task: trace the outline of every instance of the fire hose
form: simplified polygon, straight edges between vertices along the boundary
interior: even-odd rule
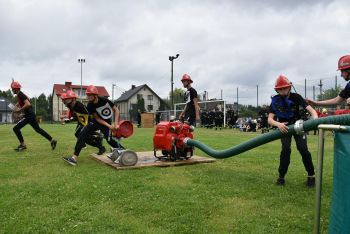
[[[301,134],[305,132],[317,129],[320,124],[350,125],[350,113],[345,115],[341,115],[324,117],[316,119],[312,119],[305,121],[299,120],[293,125],[288,125],[288,132],[283,134],[277,129],[271,132],[264,134],[242,143],[236,146],[223,150],[216,150],[212,148],[197,140],[194,140],[189,138],[185,138],[184,141],[185,145],[196,147],[212,157],[220,159],[234,156],[267,143],[281,138],[283,136],[297,134]]]

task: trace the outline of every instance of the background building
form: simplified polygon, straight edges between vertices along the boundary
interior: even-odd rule
[[[86,105],[88,101],[85,93],[88,86],[84,85],[82,86],[82,90],[80,85],[74,85],[70,82],[66,81],[65,84],[54,84],[53,89],[52,101],[53,121],[61,121],[61,117],[66,114],[67,109],[63,103],[60,97],[62,93],[66,92],[68,90],[73,90],[85,105]],[[103,96],[107,98],[110,96],[104,86],[95,86],[98,90],[100,96]]]
[[[148,85],[144,84],[139,86],[132,85],[131,89],[123,93],[115,102],[118,107],[120,111],[120,118],[123,120],[131,120],[136,121],[137,113],[138,109],[148,112],[153,112],[153,113],[159,109],[163,101]]]
[[[10,101],[6,99],[1,97],[0,100],[0,123],[12,123],[12,111],[8,106],[8,105],[10,102]]]

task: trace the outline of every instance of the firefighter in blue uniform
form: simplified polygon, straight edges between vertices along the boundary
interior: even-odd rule
[[[278,128],[283,134],[288,132],[288,125],[293,124],[298,120],[301,119],[300,110],[306,109],[315,120],[318,117],[316,111],[309,105],[305,101],[300,94],[290,92],[291,90],[292,84],[285,76],[281,75],[277,78],[275,85],[275,89],[278,94],[273,97],[270,107],[268,119],[269,124]],[[300,135],[294,134],[293,136],[296,142],[297,148],[302,157],[303,163],[308,175],[306,183],[307,187],[314,187],[315,183],[315,174],[311,154],[308,149],[307,144],[307,139],[306,134]],[[281,138],[282,150],[280,154],[280,162],[278,170],[279,174],[276,185],[285,185],[285,176],[288,170],[288,167],[290,163],[291,147],[291,135],[286,135]]]

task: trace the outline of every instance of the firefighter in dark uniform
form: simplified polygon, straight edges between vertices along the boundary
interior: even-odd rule
[[[262,134],[263,133],[269,132],[268,121],[268,117],[269,111],[267,106],[265,105],[264,104],[261,110],[260,110],[258,114],[260,119],[260,126],[262,130]]]
[[[335,105],[339,104],[344,101],[349,99],[350,97],[350,82],[348,82],[343,90],[339,93],[337,97],[331,99],[319,101],[315,101],[310,99],[306,99],[306,101],[310,104],[318,106],[322,106]],[[338,62],[338,69],[341,73],[341,77],[343,77],[345,81],[349,81],[350,79],[350,55],[345,55],[340,58]],[[350,104],[347,100],[347,105],[349,105]]]
[[[313,118],[317,119],[317,112],[309,105],[305,101],[298,93],[291,93],[292,84],[285,76],[281,75],[277,79],[275,85],[275,89],[278,94],[273,97],[270,107],[270,112],[268,118],[268,123],[273,126],[277,127],[283,134],[288,132],[288,125],[293,124],[301,118],[299,109],[300,107],[307,110]],[[293,136],[296,142],[297,148],[302,157],[303,164],[308,174],[306,184],[309,187],[314,187],[315,183],[315,174],[311,154],[308,149],[307,144],[307,139],[306,134],[300,135],[294,134]],[[287,172],[290,163],[291,147],[291,135],[281,137],[282,150],[280,154],[280,162],[278,170],[279,174],[276,185],[285,185],[285,180],[284,178]],[[274,120],[275,116],[278,119]]]
[[[224,115],[222,111],[218,109],[217,111],[216,109],[215,116],[215,120],[214,118],[215,125],[215,129],[216,131],[218,127],[221,130],[223,126],[224,119]]]
[[[202,111],[200,115],[201,123],[201,127],[205,127],[206,125],[206,111]]]
[[[90,115],[92,115],[93,119],[87,126],[85,126],[79,135],[77,143],[74,152],[73,156],[69,157],[64,157],[63,160],[73,166],[77,165],[77,162],[81,149],[85,146],[86,138],[92,134],[99,129],[104,136],[108,144],[115,149],[125,149],[122,145],[112,137],[113,131],[116,131],[119,127],[119,111],[115,104],[106,98],[98,95],[98,90],[95,86],[91,85],[87,88],[86,92],[89,102],[87,106],[87,109]],[[112,123],[114,119],[114,124]]]
[[[235,114],[234,110],[230,109],[227,111],[227,118],[228,122],[227,120],[228,125],[230,128],[234,128],[235,126],[235,121],[236,123],[234,115]]]
[[[215,109],[211,109],[213,110],[209,111],[208,118],[208,126],[209,128],[213,128],[214,126],[214,124],[216,113]]]
[[[17,123],[13,129],[20,143],[20,145],[14,150],[18,151],[22,151],[26,149],[27,149],[23,136],[21,132],[21,129],[28,124],[30,124],[35,131],[44,137],[50,142],[52,150],[54,150],[55,149],[57,144],[57,140],[53,139],[48,133],[41,128],[40,127],[36,119],[36,117],[29,99],[20,89],[21,89],[21,85],[17,82],[16,81],[12,81],[11,86],[12,92],[17,96],[17,100],[18,100],[16,104],[17,109],[14,110],[14,112],[24,112],[24,118],[23,118]]]
[[[65,105],[69,110],[69,114],[68,119],[70,120],[72,119],[77,121],[77,124],[75,132],[75,136],[78,138],[84,127],[88,125],[89,122],[91,122],[91,118],[85,105],[83,104],[79,101],[77,101],[77,95],[71,90],[69,90],[65,93],[61,94],[61,98]],[[102,144],[102,139],[96,131],[92,135],[88,135],[86,138],[86,144],[90,145],[99,149],[98,153],[96,154],[101,155],[106,151],[106,150],[104,146]]]
[[[189,123],[189,125],[195,126],[196,125],[196,121],[200,121],[199,107],[198,102],[197,92],[191,85],[193,82],[191,78],[188,74],[184,74],[181,80],[183,87],[187,89],[185,92],[184,97],[184,101],[186,104],[184,109],[181,113],[179,117],[181,119]]]

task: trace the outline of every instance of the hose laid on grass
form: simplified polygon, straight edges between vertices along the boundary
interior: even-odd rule
[[[288,133],[283,134],[277,129],[273,131],[254,138],[238,145],[224,150],[216,150],[200,142],[200,141],[187,138],[184,139],[184,143],[189,146],[193,146],[198,148],[207,154],[212,157],[221,159],[231,157],[249,150],[272,141],[279,139],[285,135],[299,134],[304,131],[316,130],[320,124],[350,125],[350,113],[345,115],[340,115],[324,117],[312,120],[308,120],[304,122],[299,120],[293,125],[288,125]]]

